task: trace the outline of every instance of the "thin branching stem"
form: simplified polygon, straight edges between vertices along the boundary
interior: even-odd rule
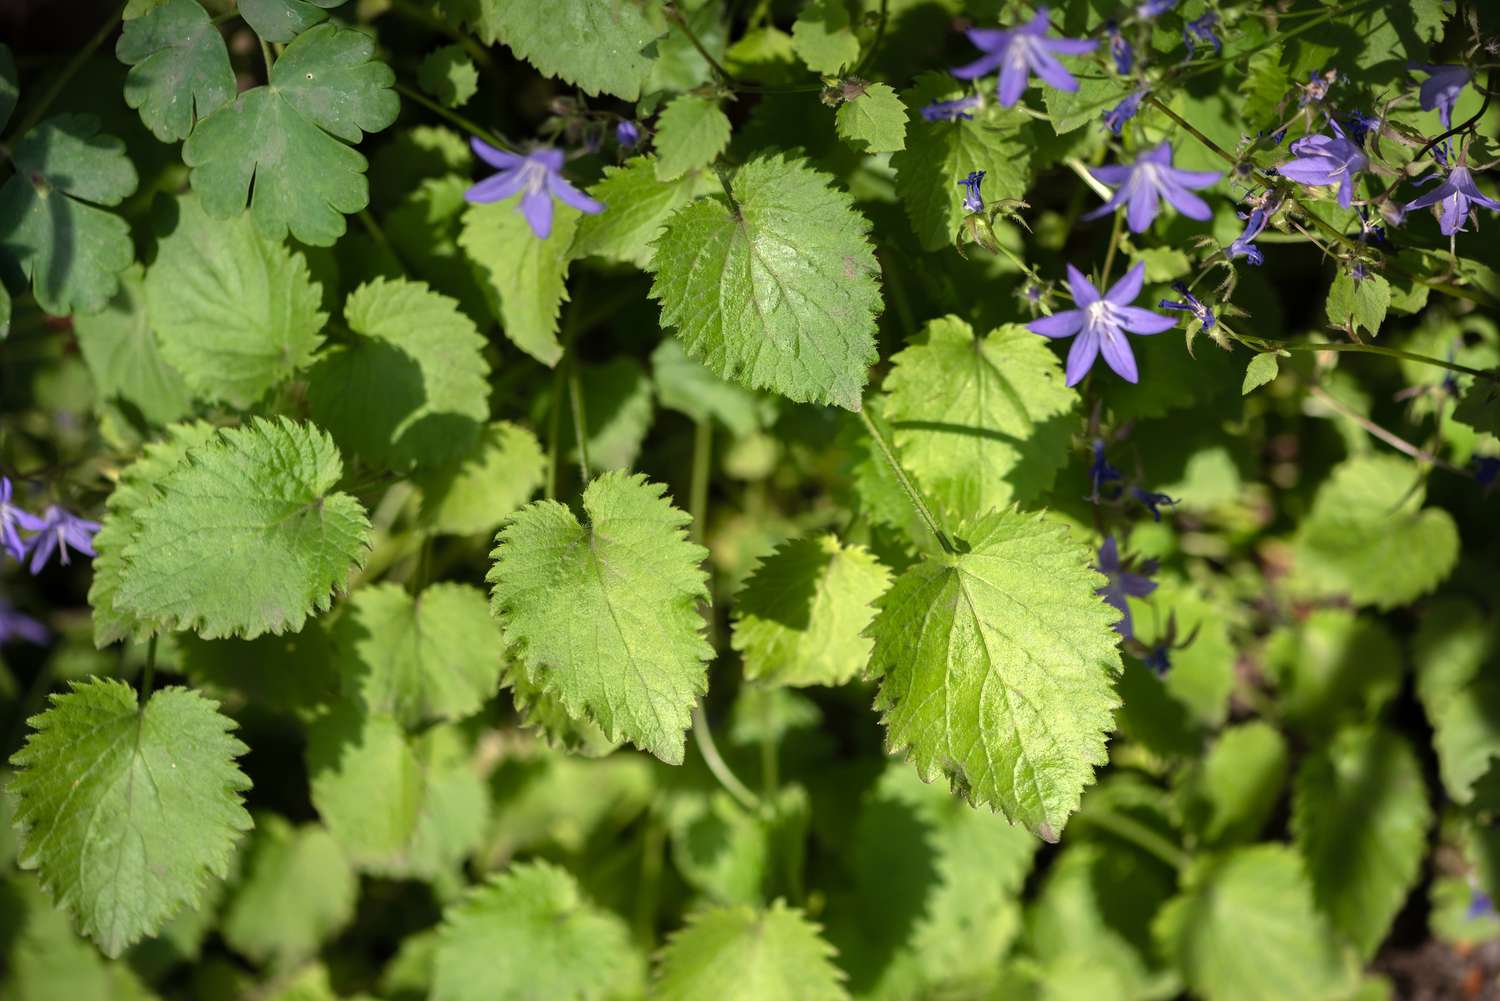
[[[858,413],[867,431],[896,477],[901,487],[919,516],[934,536],[944,552],[951,555],[956,553],[955,548],[940,527],[935,517],[922,496],[913,484],[881,432],[870,417],[867,408],[861,408]]]

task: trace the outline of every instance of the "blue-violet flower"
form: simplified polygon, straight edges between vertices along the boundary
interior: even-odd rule
[[[636,122],[623,118],[616,126],[616,138],[620,147],[624,149],[632,149],[639,143],[641,136],[640,129]]]
[[[1464,223],[1468,218],[1473,206],[1479,206],[1495,211],[1500,211],[1500,202],[1484,194],[1478,187],[1468,167],[1464,165],[1455,165],[1449,170],[1445,179],[1437,186],[1406,205],[1404,211],[1440,205],[1440,230],[1445,235],[1452,235],[1465,230]]]
[[[1289,150],[1295,158],[1278,166],[1278,172],[1292,181],[1309,186],[1339,185],[1338,202],[1342,208],[1350,208],[1353,199],[1355,176],[1368,168],[1369,162],[1361,147],[1350,140],[1336,122],[1330,121],[1335,136],[1315,135],[1306,136],[1293,143]]]
[[[1103,495],[1102,491],[1107,483],[1122,479],[1121,472],[1107,460],[1105,442],[1097,438],[1092,445],[1093,457],[1089,472],[1091,491],[1088,501],[1096,503]]]
[[[1267,221],[1267,214],[1264,209],[1256,208],[1246,218],[1246,224],[1240,236],[1233,240],[1227,252],[1229,260],[1233,260],[1242,256],[1246,257],[1251,265],[1260,266],[1264,259],[1260,249],[1252,242],[1264,231]]]
[[[959,186],[966,188],[962,204],[966,211],[973,213],[982,212],[985,207],[980,188],[986,172],[981,170],[972,172],[964,179],[958,182]]]
[[[43,513],[35,530],[36,534],[28,540],[31,556],[29,569],[32,574],[39,573],[53,553],[57,551],[60,564],[65,566],[69,564],[68,552],[70,548],[78,553],[91,557],[96,556],[92,546],[92,538],[101,526],[96,522],[79,517],[55,505],[49,505]]]
[[[1191,293],[1185,283],[1176,280],[1171,287],[1183,298],[1179,301],[1160,300],[1159,308],[1190,313],[1198,320],[1204,333],[1212,330],[1216,322],[1214,311]]]
[[[28,546],[19,536],[18,528],[33,532],[38,531],[41,527],[41,521],[29,513],[11,504],[13,488],[9,478],[0,476],[0,547],[11,554],[17,561],[23,560]]]
[[[1137,263],[1102,297],[1089,279],[1069,263],[1067,270],[1068,280],[1077,308],[1034,320],[1027,325],[1031,331],[1052,338],[1063,338],[1078,335],[1069,352],[1066,367],[1066,384],[1073,387],[1086,375],[1101,352],[1110,368],[1128,382],[1137,383],[1138,373],[1133,352],[1125,336],[1126,332],[1143,335],[1160,333],[1176,325],[1172,319],[1132,305],[1142,289],[1144,278],[1144,263]]]
[[[1096,179],[1116,189],[1112,197],[1102,206],[1085,215],[1083,219],[1095,219],[1128,204],[1127,218],[1131,232],[1141,233],[1149,227],[1159,213],[1159,201],[1164,199],[1186,217],[1205,222],[1212,217],[1212,209],[1191,190],[1207,187],[1222,179],[1219,173],[1178,169],[1172,166],[1172,151],[1169,143],[1165,142],[1145,152],[1131,165],[1120,164],[1091,168],[1090,172]]]
[[[1195,39],[1211,45],[1217,54],[1222,52],[1222,42],[1212,30],[1218,19],[1215,13],[1209,12],[1194,20],[1187,23],[1183,30],[1184,42],[1188,50],[1188,55],[1190,59],[1196,54]]]
[[[1128,606],[1127,597],[1143,598],[1151,594],[1158,585],[1147,576],[1155,571],[1155,561],[1147,561],[1140,566],[1142,573],[1135,573],[1128,562],[1122,562],[1115,539],[1111,536],[1105,538],[1098,551],[1095,569],[1107,578],[1107,584],[1096,590],[1096,595],[1121,613],[1122,617],[1113,627],[1126,639],[1134,638],[1132,617]]]
[[[1159,523],[1161,520],[1160,505],[1175,506],[1179,501],[1163,493],[1152,492],[1140,487],[1134,487],[1132,492],[1136,499],[1144,505],[1150,512],[1154,521]]]
[[[1117,23],[1111,20],[1105,26],[1109,41],[1111,55],[1114,60],[1118,73],[1123,76],[1129,75],[1133,67],[1134,59],[1133,48],[1120,32]]]
[[[981,98],[977,95],[969,95],[962,98],[943,101],[934,101],[923,107],[920,113],[927,122],[970,120],[974,117],[971,111],[981,103]]]
[[[966,34],[970,41],[985,54],[975,62],[951,70],[953,75],[961,79],[973,79],[985,76],[999,68],[1000,72],[997,88],[999,104],[1010,108],[1018,101],[1026,88],[1029,74],[1035,74],[1047,84],[1059,90],[1076,91],[1079,84],[1053,54],[1080,55],[1093,51],[1097,44],[1096,40],[1053,38],[1046,37],[1049,26],[1047,7],[1039,7],[1030,22],[1012,29],[969,29]]]
[[[1150,91],[1142,89],[1132,92],[1111,109],[1105,112],[1103,118],[1104,122],[1114,135],[1120,135],[1125,124],[1138,113],[1140,104]]]
[[[20,640],[36,645],[44,645],[49,637],[48,630],[38,621],[16,610],[4,599],[0,597],[0,645],[6,645],[16,640]]]
[[[1452,111],[1463,88],[1470,81],[1470,73],[1465,67],[1453,65],[1426,65],[1419,67],[1429,74],[1428,79],[1421,84],[1419,92],[1420,107],[1424,110],[1438,110],[1444,129],[1452,127]]]
[[[581,192],[563,177],[564,153],[559,149],[541,148],[522,155],[498,149],[477,138],[471,138],[471,147],[477,157],[497,169],[498,173],[475,184],[465,192],[465,199],[473,203],[486,203],[505,200],[521,192],[519,209],[538,238],[545,239],[550,235],[554,212],[553,197],[586,214],[596,214],[604,210],[604,205]]]

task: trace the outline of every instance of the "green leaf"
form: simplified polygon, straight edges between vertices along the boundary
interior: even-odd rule
[[[665,338],[652,353],[652,377],[661,407],[685,414],[696,421],[719,420],[735,437],[743,437],[757,430],[762,422],[761,400],[755,394],[721,379],[700,363],[689,357],[678,339]]]
[[[193,392],[206,400],[221,400],[239,408],[249,408],[271,388],[308,364],[323,339],[318,335],[325,322],[319,286],[312,281],[304,258],[260,233],[245,214],[226,222],[209,217],[198,198],[187,194],[176,201],[175,227],[161,239],[144,287],[149,322],[156,332],[163,358],[182,373]]]
[[[556,337],[560,304],[568,300],[566,281],[569,264],[569,249],[581,213],[565,204],[555,204],[552,229],[546,240],[537,238],[519,209],[520,195],[506,201],[472,205],[464,212],[459,244],[487,280],[484,290],[505,335],[523,351],[550,367],[561,358],[562,348]]]
[[[131,67],[124,85],[125,104],[139,111],[143,123],[162,143],[187,139],[196,121],[208,116],[233,99],[236,93],[235,78],[223,37],[197,0],[168,0],[143,16],[125,21],[115,48],[116,58]]]
[[[650,380],[640,363],[629,357],[619,357],[605,364],[580,367],[579,384],[585,404],[586,442],[591,469],[595,471],[626,469],[633,465],[652,422],[654,412]],[[571,407],[559,400],[564,407],[559,434],[561,442],[577,442]],[[569,459],[575,462],[579,459],[575,443],[567,452]]]
[[[1358,616],[1346,609],[1316,609],[1295,625],[1279,628],[1269,639],[1263,661],[1268,675],[1275,680],[1279,705],[1286,718],[1306,735],[1319,740],[1336,732],[1342,723],[1371,721],[1401,690],[1404,672],[1398,640],[1380,620]]]
[[[244,875],[230,901],[221,926],[224,939],[236,952],[260,964],[272,961],[282,970],[316,954],[324,943],[348,924],[354,915],[359,883],[336,840],[322,827],[313,823],[296,826],[277,814],[259,815],[244,867]]]
[[[833,534],[786,542],[759,565],[737,597],[732,647],[743,654],[745,678],[786,685],[842,685],[856,676],[868,662],[873,643],[865,633],[875,616],[873,602],[888,588],[890,573],[860,545],[843,546]]]
[[[1270,724],[1257,720],[1227,727],[1195,765],[1182,790],[1182,811],[1186,823],[1205,846],[1255,840],[1265,825],[1283,790],[1288,770],[1288,752],[1285,739]]]
[[[209,877],[224,878],[237,837],[252,825],[239,796],[251,784],[234,762],[247,748],[230,734],[235,724],[218,713],[215,704],[186,688],[170,687],[156,691],[142,708],[131,688],[121,681],[93,679],[51,699],[51,707],[29,721],[33,731],[10,762],[18,769],[9,787],[17,802],[15,823],[21,834],[19,865],[39,871],[44,888],[108,956],[117,956],[135,941],[158,932],[173,915],[197,901]]]
[[[719,375],[753,388],[769,388],[799,402],[833,403],[857,411],[870,366],[878,357],[874,342],[875,316],[881,306],[875,257],[867,236],[869,223],[854,210],[850,196],[828,188],[828,177],[799,160],[762,156],[740,168],[731,184],[736,208],[716,198],[698,200],[675,213],[656,245],[651,296],[662,303],[661,324],[675,327],[689,353]]]
[[[694,94],[684,94],[672,100],[661,113],[657,122],[654,144],[657,155],[655,166],[657,178],[662,181],[671,181],[712,163],[728,144],[731,132],[730,122],[716,100]]]
[[[673,181],[659,180],[656,158],[637,155],[621,165],[606,167],[603,179],[588,189],[590,195],[608,207],[606,211],[581,217],[570,253],[571,258],[597,257],[647,269],[654,251],[653,244],[663,231],[670,216],[697,196],[718,187],[708,172],[691,172]]]
[[[1327,317],[1330,323],[1353,334],[1362,326],[1371,337],[1378,334],[1391,302],[1390,285],[1381,275],[1372,275],[1357,281],[1346,272],[1340,271],[1334,280],[1325,305]]]
[[[424,782],[420,763],[400,724],[390,716],[365,714],[360,706],[346,701],[309,727],[306,757],[312,804],[352,864],[359,868],[379,870],[394,865],[402,856],[416,833],[424,796]]]
[[[1128,95],[1132,88],[1132,80],[1114,76],[1100,77],[1096,71],[1079,76],[1077,90],[1067,91],[1048,86],[1042,88],[1043,105],[1056,133],[1060,136],[1085,126],[1101,123],[1104,115]]]
[[[473,890],[446,911],[438,934],[431,1001],[526,1001],[535,997],[554,1001],[598,1001],[629,994],[629,981],[639,978],[640,961],[631,948],[628,929],[618,917],[586,899],[572,876],[548,862],[518,863]]]
[[[1021,926],[1020,894],[1039,843],[1023,830],[986,811],[976,811],[940,786],[923,783],[910,768],[891,762],[863,796],[849,841],[857,896],[829,909],[830,919],[843,916],[843,926],[830,927],[830,934],[851,974],[856,996],[884,999],[986,997]]]
[[[706,997],[724,1001],[849,1001],[842,972],[834,963],[835,950],[820,935],[820,929],[799,910],[777,901],[764,911],[743,905],[705,909],[690,917],[687,925],[672,936],[660,955],[651,996],[659,1001],[700,1001]]]
[[[103,312],[75,318],[73,327],[82,355],[101,397],[117,399],[137,409],[148,423],[159,425],[184,417],[191,409],[191,395],[182,375],[162,357],[146,311],[142,271],[137,265],[122,272],[119,290]]]
[[[1168,640],[1168,629],[1175,615],[1177,637],[1193,636],[1192,642],[1171,654],[1171,668],[1162,680],[1168,693],[1190,710],[1195,719],[1211,727],[1221,727],[1230,711],[1230,700],[1236,683],[1234,666],[1239,648],[1229,629],[1236,616],[1234,603],[1220,599],[1198,582],[1185,580],[1168,571],[1157,575],[1158,589],[1146,599],[1129,598],[1128,604],[1132,611],[1135,638],[1148,647]]]
[[[710,794],[683,791],[672,798],[665,821],[670,837],[672,863],[685,882],[709,902],[731,904],[760,904],[773,864],[773,829],[768,818],[747,810],[721,789]]]
[[[7,953],[6,976],[3,983],[7,998],[16,1001],[77,1001],[85,998],[103,1001],[157,1001],[157,997],[142,984],[127,961],[110,961],[101,957],[98,950],[75,934],[65,913],[48,900],[37,880],[12,871],[0,884],[0,906]]]
[[[883,83],[853,85],[845,83],[846,94],[853,87],[855,93],[839,106],[835,114],[836,128],[840,137],[850,142],[855,149],[871,153],[899,151],[904,148],[907,122],[907,109],[893,88]]]
[[[1021,130],[1029,120],[1015,109],[1003,110],[989,103],[976,110],[972,120],[927,122],[918,111],[933,101],[957,98],[965,93],[964,86],[946,74],[926,73],[903,96],[909,112],[910,124],[905,149],[891,156],[891,166],[896,174],[895,188],[923,250],[938,250],[952,244],[967,211],[963,207],[963,189],[959,183],[972,171],[986,171],[982,192],[987,202],[1024,196],[1030,181],[1029,146]]]
[[[1442,508],[1422,508],[1424,493],[1419,484],[1420,473],[1413,463],[1388,455],[1368,455],[1343,461],[1319,488],[1308,516],[1302,522],[1295,537],[1294,588],[1313,595],[1347,595],[1355,604],[1387,609],[1404,605],[1432,590],[1448,576],[1457,561],[1459,541],[1453,518]]]
[[[499,631],[490,617],[483,592],[469,585],[447,582],[431,585],[414,598],[399,584],[386,583],[357,590],[332,631],[346,688],[371,712],[392,715],[409,729],[434,719],[459,719],[474,714],[497,689],[502,653]]]
[[[486,426],[479,439],[459,460],[419,473],[414,480],[422,492],[420,520],[426,530],[437,533],[466,535],[492,532],[542,487],[547,460],[535,435],[527,429],[503,420]]]
[[[343,469],[331,440],[317,429],[282,418],[275,422],[257,419],[246,427],[225,429],[189,455],[156,485],[160,496],[131,511],[137,529],[120,553],[124,567],[115,601],[120,610],[169,630],[192,629],[206,639],[235,635],[252,638],[266,632],[299,631],[312,610],[328,610],[332,593],[364,559],[370,527],[360,503],[345,493],[330,493]]]
[[[1453,419],[1467,425],[1479,432],[1500,436],[1500,385],[1492,379],[1475,378],[1461,399],[1453,414]]]
[[[16,172],[0,189],[0,255],[13,259],[30,281],[39,306],[50,314],[94,313],[104,308],[117,291],[119,274],[132,263],[134,252],[127,223],[99,206],[115,206],[136,190],[138,176],[121,140],[99,133],[99,122],[91,115],[58,115],[41,122],[17,142],[9,155]]]
[[[807,0],[792,29],[792,44],[797,54],[810,69],[817,73],[831,75],[836,74],[859,59],[860,42],[851,29],[848,10],[844,0]]]
[[[648,482],[644,476],[608,472],[586,486],[582,504],[590,524],[583,526],[569,509],[554,501],[536,502],[519,512],[500,534],[488,580],[493,587],[492,609],[501,622],[507,643],[533,685],[559,698],[570,715],[596,722],[610,739],[626,739],[671,764],[681,763],[692,708],[707,686],[705,663],[711,656],[696,603],[709,599],[701,564],[707,551],[685,539],[684,529],[690,519],[664,497],[665,488]]]
[[[1254,390],[1275,380],[1279,372],[1277,353],[1268,351],[1254,355],[1247,366],[1241,389],[1242,395],[1247,395]]]
[[[1292,803],[1292,829],[1296,845],[1305,858],[1318,904],[1339,931],[1355,943],[1366,962],[1373,957],[1419,877],[1433,819],[1420,763],[1404,738],[1382,729],[1352,729],[1342,732],[1321,751],[1305,759],[1297,774]]]
[[[300,720],[311,720],[341,699],[341,680],[337,672],[332,644],[322,624],[310,624],[297,633],[265,634],[253,640],[229,639],[208,641],[187,633],[176,635],[182,672],[199,688],[256,704],[275,712],[293,714]]]
[[[549,747],[585,757],[600,757],[610,754],[619,747],[620,741],[608,738],[598,726],[590,720],[576,718],[570,714],[556,695],[531,682],[518,664],[508,661],[502,669],[501,684],[509,693],[521,726],[533,732]]]
[[[1455,598],[1437,601],[1427,610],[1412,646],[1417,672],[1416,691],[1434,731],[1433,740],[1444,790],[1453,801],[1464,806],[1474,802],[1484,779],[1492,785],[1500,755],[1500,683],[1492,669],[1497,648],[1496,630],[1492,618],[1472,604]]]
[[[1324,918],[1314,907],[1312,888],[1301,861],[1293,849],[1272,843],[1197,858],[1186,875],[1182,892],[1158,914],[1152,929],[1163,951],[1178,968],[1189,987],[1207,1001],[1315,1001],[1338,996],[1353,987],[1353,971],[1343,967]]]
[[[558,77],[591,95],[608,94],[629,101],[637,100],[655,59],[644,50],[665,33],[664,19],[650,17],[655,5],[617,0],[558,0],[547,7],[547,16],[539,17],[533,0],[474,0],[474,30],[487,45],[501,40],[519,58],[527,60],[544,75]]]
[[[340,448],[378,465],[401,469],[419,465],[443,465],[470,449],[477,441],[489,413],[488,363],[484,357],[485,341],[454,300],[434,292],[424,284],[403,279],[377,279],[354,290],[345,301],[345,322],[357,337],[322,354],[308,374],[308,394],[312,419],[332,435]]]
[[[240,13],[261,38],[269,42],[290,42],[302,33],[328,19],[328,10],[339,6],[346,0],[239,0],[238,7]]]
[[[368,204],[365,158],[345,143],[358,143],[366,133],[381,131],[395,121],[399,108],[391,69],[373,60],[374,40],[364,33],[323,23],[295,37],[275,62],[268,84],[241,93],[235,101],[201,121],[183,148],[183,160],[192,168],[191,183],[210,215],[223,220],[240,214],[249,196],[252,216],[262,234],[279,242],[289,230],[298,241],[315,246],[331,246],[346,229],[343,215],[360,211]]]
[[[989,514],[961,533],[961,553],[926,557],[903,573],[879,603],[870,673],[882,679],[876,705],[882,710],[889,751],[907,751],[925,781],[946,774],[957,793],[974,803],[991,806],[1046,840],[1055,841],[1097,767],[1105,762],[1105,739],[1113,727],[1113,675],[1120,670],[1114,612],[1094,595],[1103,580],[1090,569],[1090,552],[1068,538],[1067,530],[1032,516],[1005,512]]]
[[[209,441],[216,435],[216,428],[200,421],[168,427],[165,439],[148,444],[140,457],[121,472],[117,486],[106,501],[106,513],[100,530],[94,538],[93,578],[88,596],[93,612],[95,645],[100,648],[126,638],[144,639],[155,631],[154,625],[121,608],[117,601],[128,567],[122,553],[140,531],[137,512],[161,499],[160,485],[167,475],[183,463],[188,451]]]
[[[478,70],[462,46],[453,44],[439,48],[425,56],[418,71],[418,81],[422,88],[450,108],[462,106],[478,92]]]
[[[1003,326],[980,339],[963,320],[950,316],[930,322],[915,342],[892,358],[893,366],[885,381],[886,411],[903,464],[923,488],[925,494],[954,516],[972,518],[1013,503],[1030,503],[1050,488],[1057,473],[1067,460],[1068,444],[1078,421],[1070,415],[1079,397],[1065,385],[1062,369],[1046,341],[1017,324]]]

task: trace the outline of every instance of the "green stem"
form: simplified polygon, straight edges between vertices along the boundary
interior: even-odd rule
[[[570,359],[568,363],[568,372],[567,376],[578,458],[582,483],[586,486],[590,481],[590,466],[587,445],[587,429],[585,407],[576,360]]]
[[[146,660],[143,671],[140,685],[141,699],[140,703],[142,713],[152,694],[158,646],[158,636],[153,633],[148,642]]]
[[[1180,872],[1184,871],[1191,865],[1192,857],[1176,845],[1144,824],[1127,815],[1101,809],[1091,809],[1079,813],[1076,818],[1133,844]]]
[[[674,3],[666,7],[667,19],[680,31],[699,54],[708,64],[722,85],[731,89],[735,88],[734,78],[705,47],[693,31],[686,18]]]
[[[1370,435],[1416,460],[1461,475],[1468,475],[1465,471],[1454,466],[1435,455],[1414,445],[1352,409],[1317,385],[1309,386],[1309,395],[1356,424]]]
[[[702,543],[705,531],[704,520],[706,513],[710,475],[712,439],[712,424],[706,419],[701,419],[695,424],[693,459],[690,493],[690,513],[692,520],[689,531],[693,542]]]
[[[265,66],[267,82],[269,83],[273,70],[274,60],[270,45],[263,38],[259,40],[260,49]]]
[[[406,0],[390,0],[390,10],[400,16],[420,24],[434,32],[449,37],[464,50],[467,55],[482,66],[489,67],[493,65],[493,60],[489,52],[472,38],[441,19],[431,15]]]
[[[549,418],[548,443],[548,461],[544,495],[547,500],[555,499],[557,492],[559,464],[561,421],[566,374],[566,361],[559,363],[554,373],[554,383]]]
[[[1500,373],[1477,369],[1443,359],[1376,345],[1360,343],[1284,342],[1271,340],[1255,339],[1266,350],[1281,349],[1291,351],[1342,351],[1374,354],[1401,359],[1434,366],[1500,383]]]
[[[951,555],[955,554],[956,550],[941,529],[935,517],[920,494],[912,483],[889,445],[870,417],[867,409],[862,407],[858,413],[868,433],[879,449],[920,518],[935,537],[944,552]]]
[[[715,778],[740,805],[754,813],[759,813],[761,803],[754,793],[737,778],[719,753],[702,707],[701,702],[693,711],[693,731],[696,744],[707,766]]]
[[[666,827],[653,813],[648,815],[647,824],[642,840],[642,851],[640,881],[637,894],[634,921],[636,938],[647,955],[655,950],[656,923],[660,892],[660,884],[666,840]]]
[[[1102,290],[1108,288],[1112,267],[1123,233],[1123,226],[1126,212],[1116,211],[1100,282],[1098,287]]]
[[[124,7],[122,6],[110,16],[92,38],[78,50],[44,92],[40,98],[21,121],[12,134],[12,139],[23,136],[37,124],[67,84],[113,32],[122,18]]]
[[[521,152],[516,145],[493,131],[485,129],[466,117],[443,106],[416,90],[398,81],[394,84],[394,88],[400,95],[417,103],[450,123],[497,148],[514,153]]]

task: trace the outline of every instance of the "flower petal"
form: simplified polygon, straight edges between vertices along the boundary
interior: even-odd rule
[[[1300,157],[1279,165],[1277,169],[1280,174],[1295,182],[1312,186],[1318,186],[1334,183],[1339,173],[1339,165],[1324,157]]]
[[[1004,63],[997,85],[997,98],[1002,107],[1010,107],[1016,104],[1027,87],[1028,75],[1026,64],[1020,60],[1011,60]]]
[[[1130,196],[1127,213],[1127,219],[1130,231],[1135,234],[1147,231],[1159,212],[1159,199],[1156,187],[1148,183],[1134,185]]]
[[[524,172],[518,169],[502,170],[502,171],[471,186],[465,193],[465,200],[471,203],[486,203],[504,200],[513,196],[521,189],[525,179]]]
[[[1042,44],[1050,51],[1065,55],[1083,55],[1094,51],[1099,44],[1097,40],[1088,39],[1048,38],[1043,40]]]
[[[1074,386],[1086,376],[1094,362],[1099,350],[1099,337],[1093,329],[1085,329],[1073,342],[1066,362],[1066,386]]]
[[[1108,301],[1117,306],[1123,306],[1134,302],[1139,295],[1143,285],[1144,277],[1144,262],[1138,262],[1126,272],[1124,276],[1109,289],[1105,296]]]
[[[1028,59],[1034,72],[1047,84],[1055,89],[1071,92],[1077,91],[1079,86],[1077,81],[1060,62],[1053,57],[1044,49],[1036,48],[1028,50]]]
[[[559,175],[549,175],[547,185],[553,195],[566,204],[586,214],[598,214],[604,210],[604,204],[590,197],[579,190],[564,178]]]
[[[1004,50],[987,53],[971,63],[951,69],[950,74],[960,79],[974,79],[988,75],[1001,65],[1004,60]]]
[[[1108,331],[1101,336],[1101,352],[1106,362],[1112,370],[1127,382],[1137,383],[1139,378],[1132,350],[1124,333],[1117,331]]]
[[[1091,280],[1070,263],[1066,266],[1067,280],[1076,305],[1080,307],[1085,307],[1098,301],[1101,297]]]
[[[1212,210],[1204,200],[1190,191],[1170,182],[1163,185],[1162,194],[1171,205],[1180,213],[1189,218],[1200,221],[1206,221],[1212,218]]]
[[[1163,171],[1171,181],[1185,188],[1196,189],[1209,186],[1216,183],[1223,178],[1223,174],[1211,171],[1195,171],[1172,168]]]
[[[1148,335],[1160,333],[1173,328],[1175,324],[1174,319],[1143,308],[1132,306],[1115,306],[1115,314],[1118,322],[1122,329],[1138,335]]]
[[[1064,338],[1077,334],[1085,322],[1085,312],[1080,309],[1063,311],[1031,321],[1026,325],[1030,331],[1051,338]]]
[[[1404,212],[1428,207],[1442,201],[1455,193],[1457,189],[1451,182],[1445,181],[1438,186],[1419,196],[1411,202],[1405,205]]]
[[[1129,180],[1134,168],[1130,165],[1120,164],[1113,164],[1089,168],[1089,172],[1097,179],[1103,183],[1112,187],[1117,187],[1123,185]]]
[[[520,155],[499,149],[478,138],[471,137],[470,142],[471,149],[477,157],[486,163],[498,169],[506,169],[515,167],[521,164],[524,158]]]
[[[553,219],[553,206],[551,196],[544,190],[527,191],[521,199],[519,208],[537,237],[544,240],[549,237]]]

